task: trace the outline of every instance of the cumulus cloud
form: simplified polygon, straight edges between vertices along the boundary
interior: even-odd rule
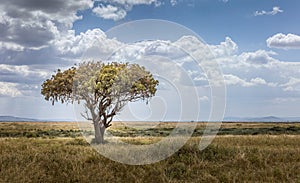
[[[58,39],[53,42],[53,44],[61,56],[75,58],[79,58],[84,55],[86,51],[92,51],[91,47],[95,47],[95,54],[102,55],[102,59],[103,59],[111,54],[117,49],[123,45],[122,43],[114,39],[111,39],[107,38],[106,34],[100,29],[94,29],[92,30],[88,30],[84,33],[80,33],[79,35],[75,35],[75,31],[74,30],[70,30],[66,33],[64,34]],[[90,54],[92,53],[87,53]]]
[[[2,47],[18,51],[23,51],[24,48],[37,50],[42,48],[48,45],[51,40],[55,39],[55,37],[58,33],[57,27],[49,20],[41,18],[34,18],[30,20],[15,19],[13,18],[7,17],[5,22],[0,24],[0,30],[2,33],[0,40]]]
[[[252,79],[251,73],[254,72],[258,73],[259,76],[263,75],[267,72],[273,73],[272,70],[280,68],[284,68],[283,63],[277,59],[273,57],[277,55],[277,53],[273,51],[262,50],[258,50],[250,52],[243,52],[239,53],[237,44],[230,39],[231,38],[226,38],[226,40],[216,45],[208,45],[215,56],[214,60],[216,60],[220,65],[224,73],[229,73],[227,74],[234,73],[245,75],[248,79]]]
[[[254,12],[254,16],[270,15],[275,15],[279,13],[281,13],[284,11],[280,9],[281,8],[276,6],[274,7],[273,7],[272,11],[264,11],[266,10],[258,11]]]
[[[271,37],[270,37],[266,40],[268,47],[273,48],[290,49],[300,49],[300,37],[299,35],[291,34],[287,34],[279,33],[277,34],[276,34]]]
[[[232,40],[230,37],[226,37],[224,42],[222,42],[218,45],[210,45],[210,48],[213,52],[216,57],[220,57],[229,56],[234,54],[238,52],[238,48],[237,44],[233,41]]]
[[[25,49],[31,49],[38,50],[48,46],[50,42],[56,38],[60,31],[70,29],[74,21],[83,18],[76,15],[77,11],[93,7],[93,0],[80,0],[76,1],[66,0],[41,1],[37,0],[32,0],[28,1],[24,0],[18,0],[6,1],[2,0],[0,4],[0,30],[1,34],[0,41],[0,47],[7,49],[11,49],[17,51],[22,51]]]
[[[100,29],[87,30],[76,35],[72,27],[73,22],[83,17],[77,15],[78,10],[83,10],[91,8],[94,13],[105,19],[120,20],[126,18],[127,12],[137,5],[149,5],[160,6],[162,1],[154,0],[99,0],[93,9],[93,0],[64,1],[60,0],[49,1],[31,0],[27,1],[23,0],[0,1],[0,56],[0,96],[14,97],[23,96],[40,96],[40,85],[43,80],[51,76],[56,68],[65,68],[82,59],[85,54],[106,60],[113,52],[116,60],[124,61],[124,54],[128,60],[135,60],[147,56],[160,56],[154,58],[169,58],[175,63],[169,64],[157,64],[162,71],[174,66],[181,69],[168,73],[175,79],[179,80],[186,86],[190,86],[191,82],[203,90],[209,87],[208,76],[194,60],[183,51],[187,51],[193,56],[206,60],[202,64],[211,69],[208,74],[214,75],[213,69],[210,65],[216,61],[220,64],[224,74],[224,79],[227,86],[247,90],[255,88],[271,92],[275,90],[282,92],[277,96],[296,95],[300,90],[300,78],[299,73],[300,63],[282,61],[275,58],[277,52],[264,50],[239,53],[238,46],[229,36],[216,45],[206,45],[194,36],[184,36],[174,42],[162,40],[143,41],[128,45],[115,39],[108,38],[104,32]],[[300,36],[292,34],[285,34],[279,33],[267,39],[267,45],[271,48],[300,49]],[[263,15],[274,15],[284,11],[275,7],[269,12],[264,11],[258,12],[256,16]],[[199,101],[210,101],[207,96],[199,97]],[[182,51],[177,50],[176,45],[187,50]],[[172,5],[181,2],[171,0]],[[222,78],[211,77],[217,81]]]
[[[177,0],[170,0],[171,5],[173,6],[177,5],[178,1],[177,3]]]
[[[254,52],[245,52],[240,55],[239,58],[240,59],[246,63],[253,64],[259,64],[257,65],[272,63],[272,62],[276,62],[279,61],[275,59],[271,56],[276,55],[276,53],[272,51],[260,50],[258,50]]]
[[[37,66],[19,65],[12,65],[0,64],[0,96],[12,97],[27,96],[40,96],[40,87],[42,82],[53,74],[53,70],[49,69],[42,69],[35,67]]]
[[[8,65],[4,64],[0,64],[0,81],[11,83],[19,84],[24,86],[25,85],[31,85],[33,86],[40,85],[42,81],[48,77],[50,76],[53,71],[44,69],[33,68],[26,65],[18,66]]]
[[[194,36],[184,36],[174,42],[161,40],[145,41],[139,42],[129,45],[121,42],[115,39],[109,39],[101,29],[95,29],[86,31],[76,35],[74,30],[62,29],[62,27],[67,27],[67,22],[76,20],[69,17],[59,23],[51,19],[38,19],[36,23],[29,26],[28,29],[47,29],[49,36],[42,37],[43,31],[37,31],[37,41],[33,42],[28,41],[35,38],[29,36],[22,40],[20,35],[26,35],[23,30],[22,34],[14,31],[11,38],[9,33],[4,31],[11,31],[4,28],[10,25],[12,30],[18,26],[12,27],[10,23],[16,21],[17,15],[9,15],[3,12],[0,19],[0,29],[6,34],[0,42],[1,54],[0,76],[4,86],[7,83],[14,83],[19,84],[12,78],[24,78],[21,80],[28,84],[27,90],[35,90],[35,84],[48,76],[52,68],[56,68],[59,61],[54,62],[56,56],[62,59],[81,59],[84,54],[93,55],[93,53],[85,53],[92,51],[98,56],[103,59],[113,53],[116,60],[124,61],[124,59],[133,60],[138,59],[144,56],[158,55],[170,58],[180,67],[184,68],[194,83],[199,86],[208,86],[207,72],[213,79],[218,80],[224,78],[213,78],[214,72],[213,67],[209,66],[217,60],[224,72],[225,83],[229,86],[239,86],[248,88],[258,86],[278,87],[286,91],[296,91],[299,84],[290,78],[292,76],[297,79],[297,74],[299,71],[300,65],[296,63],[291,63],[280,61],[274,58],[275,52],[263,50],[259,50],[252,52],[248,52],[238,53],[238,46],[230,37],[226,37],[225,40],[216,45],[207,45]],[[113,1],[112,5],[97,6],[100,8],[108,9],[104,11],[103,16],[108,16],[109,12],[116,13],[127,5],[129,9],[132,6],[139,4],[151,4],[156,1],[136,1],[125,0],[123,1]],[[206,61],[202,63],[207,68],[213,68],[205,73],[199,69],[193,69],[200,66],[195,64],[195,61],[183,51],[188,51],[195,58],[200,58]],[[32,65],[34,60],[35,66],[40,64],[41,69],[34,69],[24,64]],[[28,19],[22,18],[18,21],[23,22],[32,21],[30,14]],[[46,10],[42,14],[51,14],[51,10]],[[13,86],[8,84],[8,88],[18,88],[18,85]],[[55,67],[44,69],[50,65],[47,64],[54,64]],[[176,46],[187,50],[180,51]],[[24,47],[32,49],[24,51]],[[38,37],[44,38],[39,42]],[[115,4],[122,4],[121,8]],[[113,14],[109,19],[114,19]],[[96,6],[93,11],[97,11]],[[73,17],[72,13],[68,15]],[[60,24],[66,25],[61,27]],[[36,78],[35,80],[29,78]],[[188,80],[181,80],[184,82]]]
[[[258,78],[255,78],[251,79],[250,83],[257,84],[259,84],[264,85],[268,83],[263,79],[261,78],[256,77]]]
[[[96,1],[98,4],[92,11],[98,16],[104,19],[110,19],[116,21],[123,19],[126,17],[128,11],[129,11],[134,7],[132,6],[141,5],[150,5],[154,4],[156,7],[161,6],[162,2],[158,0],[96,0]]]
[[[4,82],[0,81],[0,96],[4,96],[13,97],[21,96],[23,94],[17,89],[17,85],[16,83]]]
[[[139,5],[145,4],[148,5],[158,2],[160,0],[96,0],[94,1],[105,3],[119,4],[124,5],[130,6]]]
[[[205,102],[209,101],[209,97],[205,96],[200,96],[199,99],[199,101]]]
[[[24,21],[28,20],[29,21],[37,17],[41,17],[55,21],[56,21],[65,25],[71,26],[74,21],[81,18],[76,15],[78,10],[82,10],[93,7],[93,0],[80,0],[76,1],[68,0],[53,0],[49,1],[29,0],[13,0],[9,1],[1,0],[0,9],[8,16],[14,19],[20,19]]]
[[[250,87],[262,85],[273,87],[274,87],[278,84],[274,83],[268,83],[262,78],[257,77],[255,78],[250,79],[250,81],[245,80],[247,79],[242,79],[239,77],[235,75],[231,74],[225,74],[224,76],[225,82],[227,86],[232,85],[234,85],[246,87]]]
[[[123,19],[126,15],[127,14],[125,10],[114,6],[109,5],[105,6],[103,5],[101,5],[93,9],[93,13],[97,14],[96,15],[105,19],[113,19],[115,21]]]
[[[284,91],[300,91],[300,78],[290,77],[287,83],[281,85],[284,89]]]
[[[288,62],[279,60],[273,57],[277,55],[277,53],[273,51],[261,50],[250,52],[243,52],[239,54],[236,52],[232,52],[229,54],[222,54],[226,52],[226,45],[224,48],[224,42],[219,43],[221,44],[215,45],[210,45],[211,50],[216,56],[216,60],[220,65],[224,74],[225,83],[229,86],[254,87],[263,85],[272,88],[276,88],[281,90],[285,92],[292,91],[296,92],[299,88],[296,78],[300,78],[299,74],[300,64],[299,62]],[[291,79],[292,76],[295,79]]]
[[[296,75],[300,66],[295,63],[282,62],[272,57],[277,54],[271,51],[259,50],[252,52],[246,52],[238,54],[238,45],[228,37],[224,41],[217,45],[210,45],[206,46],[201,44],[197,38],[192,36],[184,36],[173,42],[160,40],[139,42],[129,45],[114,39],[109,39],[102,30],[98,29],[89,30],[76,36],[74,31],[69,31],[63,36],[56,40],[52,43],[60,57],[75,58],[82,58],[86,51],[91,51],[104,59],[111,54],[114,53],[111,59],[126,61],[136,60],[145,56],[158,55],[172,59],[179,66],[185,69],[188,74],[198,86],[208,86],[207,73],[195,68],[199,68],[191,57],[184,52],[180,51],[176,46],[189,49],[189,52],[199,57],[208,58],[213,58],[212,55],[216,55],[218,61],[223,69],[225,81],[228,86],[232,85],[246,87],[252,87],[262,85],[273,87],[280,87],[287,91],[295,91],[296,84],[288,83],[288,80],[291,75]],[[31,70],[26,66],[13,66],[1,65],[0,70],[2,76],[6,75],[5,81],[10,82],[12,77],[7,77],[8,73],[19,78],[43,78],[50,73],[46,70]],[[90,48],[96,46],[95,50]],[[258,75],[253,77],[253,73]],[[94,53],[86,53],[93,55]],[[208,54],[208,51],[213,52]],[[28,83],[33,82],[29,80]]]
[[[224,77],[226,85],[240,85],[245,87],[249,87],[254,85],[253,84],[249,82],[245,81],[247,80],[242,79],[237,76],[230,74],[225,74]]]
[[[1,42],[0,40],[0,50],[10,50],[20,52],[24,50],[24,47],[16,43],[10,42]]]
[[[252,79],[251,78],[250,83],[252,83],[254,85],[265,85],[271,87],[275,87],[279,84],[276,83],[270,82],[269,83],[264,80],[264,79],[257,77]]]

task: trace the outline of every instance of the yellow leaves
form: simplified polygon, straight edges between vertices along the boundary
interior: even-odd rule
[[[137,64],[120,63],[114,62],[110,63],[92,62],[85,62],[76,67],[72,67],[64,71],[58,69],[56,74],[49,79],[46,80],[42,85],[42,95],[44,95],[46,100],[59,101],[63,102],[78,100],[83,96],[90,96],[92,101],[104,96],[108,97],[113,101],[118,101],[117,98],[121,98],[126,101],[134,101],[138,99],[143,99],[151,97],[155,94],[158,81],[154,79],[150,72],[145,70],[145,68]]]
[[[42,87],[41,94],[44,95],[46,100],[51,100],[54,105],[54,101],[61,101],[62,103],[66,102],[70,99],[72,94],[73,78],[74,77],[76,68],[74,67],[73,67],[69,69],[62,72],[59,68],[56,74],[51,76],[51,78],[46,80],[42,85]]]

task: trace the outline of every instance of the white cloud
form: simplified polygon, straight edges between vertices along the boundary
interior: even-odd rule
[[[246,87],[252,87],[261,85],[272,87],[274,87],[278,85],[275,83],[270,83],[266,82],[263,78],[258,77],[250,79],[250,81],[245,80],[247,79],[242,79],[239,77],[235,75],[231,74],[225,74],[224,76],[225,82],[228,86],[231,85],[241,86]]]
[[[256,78],[251,79],[250,83],[251,81],[251,83],[259,85],[259,84],[262,85],[264,85],[268,83],[263,79],[258,77]]]
[[[229,56],[234,54],[238,52],[238,48],[237,44],[233,41],[232,40],[230,37],[226,37],[224,42],[222,42],[218,45],[210,45],[210,48],[216,57],[220,57]]]
[[[262,85],[267,86],[271,88],[276,88],[284,92],[295,92],[300,91],[300,75],[299,77],[300,63],[298,62],[291,62],[281,61],[273,57],[278,54],[274,51],[258,50],[253,52],[244,52],[240,54],[233,54],[229,55],[215,54],[221,56],[216,59],[221,66],[224,74],[225,82],[228,86],[232,85],[246,87],[252,87]],[[220,42],[220,45],[210,45],[211,48],[220,48],[218,49],[212,49],[213,52],[222,53],[222,49],[226,54],[226,47],[222,47]]]
[[[61,56],[75,58],[81,58],[86,51],[92,51],[91,47],[95,47],[95,51],[98,55],[102,55],[102,59],[103,59],[111,54],[117,49],[123,45],[123,44],[114,39],[109,39],[107,38],[105,33],[100,29],[95,29],[91,30],[88,30],[84,33],[80,33],[79,35],[75,35],[75,31],[71,30],[67,33],[63,35],[58,39],[53,42],[53,44]],[[87,53],[90,54],[92,53]]]
[[[129,11],[134,7],[132,6],[143,5],[150,5],[154,4],[156,8],[162,5],[162,2],[158,0],[97,0],[95,1],[99,3],[99,5],[93,9],[93,13],[94,13],[98,16],[104,19],[110,19],[116,21],[124,19],[126,16],[128,11]]]
[[[44,78],[49,77],[49,76],[52,71],[47,70],[43,69],[34,68],[30,67],[27,65],[18,65],[16,66],[12,65],[0,64],[0,81],[6,82],[17,83],[24,85],[27,84],[31,85],[32,84],[36,84],[40,85],[40,84]]]
[[[214,54],[212,52],[209,46],[205,43],[194,36],[183,36],[173,43],[176,45],[181,48],[181,49],[195,58],[200,59],[206,61],[206,60],[214,58]]]
[[[245,81],[247,80],[242,79],[237,76],[230,74],[225,74],[224,77],[226,85],[239,85],[245,87],[249,87],[254,85],[253,83],[249,82]]]
[[[0,40],[0,49],[10,50],[19,52],[24,50],[24,47],[18,44],[10,42],[1,42]]]
[[[42,81],[51,75],[56,68],[69,67],[74,62],[61,62],[61,59],[80,59],[91,46],[95,46],[94,52],[97,56],[101,55],[104,58],[120,48],[126,46],[117,58],[121,59],[123,54],[134,60],[139,58],[143,55],[149,55],[158,53],[162,56],[171,58],[179,67],[184,68],[195,83],[199,83],[200,88],[209,84],[206,75],[197,70],[193,70],[192,60],[171,46],[176,45],[186,49],[190,53],[204,59],[211,58],[210,62],[218,61],[223,71],[225,81],[228,87],[238,86],[240,90],[252,88],[248,95],[254,95],[260,92],[279,92],[273,95],[281,96],[286,97],[290,95],[297,96],[300,90],[300,62],[284,62],[275,58],[276,52],[264,50],[239,53],[238,46],[229,36],[225,40],[215,45],[206,45],[193,36],[184,36],[174,42],[159,40],[138,42],[129,46],[115,39],[108,38],[102,30],[98,29],[89,30],[76,35],[72,27],[73,22],[82,18],[76,14],[78,10],[92,8],[94,3],[90,0],[81,0],[77,1],[65,0],[44,1],[36,0],[27,1],[23,0],[13,0],[11,1],[3,1],[0,5],[0,56],[0,96],[7,96],[11,97],[40,95],[39,87]],[[99,0],[99,5],[92,10],[107,19],[118,20],[125,18],[126,14],[134,6],[143,4],[160,6],[161,1],[153,0]],[[279,33],[267,39],[267,45],[271,48],[300,49],[300,36],[292,34],[285,34]],[[270,12],[257,12],[257,15],[273,15],[283,12],[279,7],[274,9]],[[160,70],[166,70],[171,64],[159,64]],[[175,69],[171,74],[174,78],[181,77]],[[209,97],[203,96],[199,99],[206,102]],[[187,83],[191,78],[181,80]],[[257,89],[257,93],[252,93],[252,89]]]
[[[76,15],[77,11],[93,7],[93,0],[80,0],[76,1],[68,0],[41,1],[37,0],[28,1],[22,0],[12,0],[10,1],[2,1],[0,5],[0,30],[1,34],[0,41],[0,46],[3,48],[16,51],[23,51],[25,48],[28,49],[38,50],[48,46],[50,42],[56,38],[60,32],[71,28],[74,21],[83,18]]]
[[[76,15],[78,10],[82,10],[93,7],[93,0],[79,0],[75,1],[69,0],[59,0],[45,1],[33,0],[29,1],[23,0],[12,0],[10,1],[2,1],[0,7],[1,10],[8,16],[14,19],[20,19],[24,21],[28,20],[29,21],[33,19],[38,17],[58,22],[71,28],[72,24],[75,20],[82,18]]]
[[[178,1],[177,3],[177,0],[170,0],[171,5],[173,6],[177,5]]]
[[[126,15],[127,14],[125,10],[114,6],[109,5],[105,6],[103,5],[101,5],[93,9],[93,13],[97,14],[96,15],[105,19],[113,19],[115,21],[123,19]]]
[[[29,75],[32,76],[32,75],[39,76],[43,77],[47,75],[48,73],[39,69],[35,69],[31,68],[27,65],[15,65],[17,66],[12,65],[0,64],[0,71],[3,75],[3,73],[7,74],[16,73],[21,75],[24,76],[24,77]]]
[[[76,36],[74,30],[62,30],[55,24],[49,20],[49,26],[52,30],[54,37],[50,39],[46,45],[50,46],[44,50],[55,56],[59,56],[59,58],[80,59],[85,54],[86,50],[90,51],[89,47],[97,45],[93,52],[104,59],[112,53],[121,48],[113,58],[124,61],[123,59],[126,58],[130,60],[134,60],[139,58],[143,55],[159,54],[172,59],[187,71],[196,72],[192,69],[195,65],[189,65],[193,60],[180,52],[176,49],[174,49],[174,45],[183,48],[187,48],[189,53],[191,53],[198,58],[209,59],[214,59],[214,56],[223,69],[225,82],[229,86],[253,87],[258,86],[264,86],[280,88],[285,91],[297,91],[298,83],[294,84],[289,80],[291,76],[298,78],[297,74],[299,71],[300,66],[299,64],[280,61],[274,58],[275,52],[263,50],[259,50],[252,52],[248,52],[238,53],[238,46],[230,37],[226,37],[225,40],[216,45],[206,45],[195,37],[191,36],[184,36],[174,42],[159,40],[138,42],[130,45],[127,45],[115,39],[109,39],[102,30],[98,29],[89,30]],[[3,63],[0,67],[0,76],[2,81],[9,82],[15,82],[11,77],[3,76],[7,73],[18,78],[23,77],[28,84],[37,82],[37,79],[33,81],[29,78],[38,78],[39,82],[43,78],[47,76],[49,68],[44,70],[30,69],[26,66],[13,66],[9,67]],[[199,86],[204,86],[208,84],[208,79],[200,74],[189,74],[195,83],[199,83]],[[9,47],[16,50],[21,49],[19,44],[11,44],[0,42],[1,47]],[[10,18],[3,16],[0,19],[0,23],[10,22]],[[32,55],[21,55],[25,60],[30,60]],[[134,4],[139,2],[132,2],[128,0],[120,3],[129,3]],[[7,54],[14,59],[13,54]],[[208,65],[214,61],[204,63]],[[47,68],[46,64],[40,68]],[[113,9],[115,7],[111,5],[111,7],[105,6]],[[213,70],[209,73],[213,76]],[[41,25],[37,21],[37,25]],[[43,53],[43,57],[46,57]]]
[[[244,52],[240,54],[235,53],[230,55],[218,54],[214,54],[220,57],[216,59],[221,66],[223,71],[226,84],[230,86],[231,85],[246,87],[252,87],[262,85],[267,86],[271,88],[276,88],[284,92],[296,92],[298,89],[300,92],[300,83],[298,83],[300,79],[299,72],[300,66],[300,62],[291,62],[281,61],[273,57],[278,54],[274,51],[258,50],[253,52]],[[210,45],[211,48],[220,48],[218,49],[212,49],[213,52],[222,53],[226,53],[226,47],[222,47],[221,43],[218,45]]]
[[[148,5],[153,4],[159,2],[159,0],[97,0],[95,1],[106,3],[118,4],[125,5],[132,5],[130,6],[137,5],[141,5],[143,4]]]
[[[204,102],[210,101],[208,100],[210,99],[206,96],[201,96],[200,98],[199,96],[199,101]]]
[[[272,51],[260,50],[258,50],[254,52],[245,52],[240,55],[239,58],[240,59],[246,63],[253,64],[259,64],[257,65],[272,63],[272,62],[276,62],[279,61],[275,59],[271,56],[276,55],[276,53]]]
[[[296,91],[300,91],[300,78],[290,77],[287,83],[282,84],[281,87],[285,88],[284,89],[284,91],[291,91],[289,92]]]
[[[20,96],[23,94],[17,89],[17,85],[16,83],[2,82],[0,80],[0,96],[4,96],[15,97]]]
[[[24,21],[20,19],[11,19],[9,23],[0,25],[1,32],[4,34],[0,37],[0,41],[1,45],[7,49],[10,49],[23,52],[24,48],[38,50],[44,47],[48,46],[49,42],[54,39],[58,33],[57,27],[55,25],[52,21],[43,19],[35,18],[29,21]],[[1,30],[5,29],[4,31]]]
[[[279,85],[277,83],[269,82],[269,83],[265,81],[266,80],[258,77],[255,78],[251,79],[250,82],[251,83],[254,85],[265,85],[271,87],[275,87]]]
[[[224,56],[220,55],[216,58],[216,60],[221,66],[223,70],[223,72],[231,73],[232,72],[239,73],[243,72],[245,74],[243,75],[250,74],[254,70],[258,70],[255,72],[260,72],[265,73],[266,71],[269,72],[276,67],[280,67],[281,63],[284,63],[272,57],[278,53],[276,53],[272,51],[260,50],[256,50],[258,51],[250,52],[243,52],[239,54],[223,55]],[[220,51],[216,52],[220,54]]]
[[[290,49],[300,49],[300,37],[299,35],[291,34],[287,34],[279,33],[274,35],[273,36],[268,38],[266,42],[267,42],[268,47],[273,48]]]
[[[275,15],[279,13],[281,13],[284,11],[280,9],[281,8],[276,6],[274,7],[273,7],[272,11],[264,11],[266,10],[258,11],[254,12],[254,16],[270,15]]]
[[[99,29],[94,29],[76,36],[74,32],[70,31],[68,35],[63,37],[60,41],[56,43],[57,48],[62,56],[73,57],[80,57],[92,44],[93,40],[99,40],[97,43],[97,49],[94,50],[98,55],[107,56],[114,52],[114,55],[110,59],[124,61],[134,61],[144,56],[159,55],[167,58],[171,58],[180,67],[184,68],[194,82],[204,86],[208,85],[207,71],[204,76],[203,71],[195,70],[197,66],[189,55],[183,54],[175,47],[188,48],[190,53],[197,55],[202,58],[211,58],[211,54],[217,55],[217,60],[223,69],[225,82],[228,86],[233,86],[231,85],[246,87],[265,86],[273,88],[280,88],[285,91],[295,91],[295,84],[287,82],[291,76],[297,77],[299,70],[300,64],[280,61],[272,57],[277,54],[273,51],[259,50],[252,52],[244,52],[240,54],[237,53],[238,47],[229,37],[219,44],[206,46],[201,44],[198,39],[192,36],[185,36],[174,42],[160,40],[150,41],[143,41],[128,45],[120,42],[114,39],[108,39],[103,31]],[[209,47],[212,53],[207,53]]]

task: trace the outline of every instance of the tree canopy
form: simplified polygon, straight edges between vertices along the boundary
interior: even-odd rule
[[[42,85],[41,93],[47,101],[51,101],[54,106],[55,101],[63,103],[83,102],[86,109],[82,114],[85,119],[92,120],[95,128],[95,138],[97,143],[103,143],[104,130],[111,125],[114,116],[129,102],[133,102],[141,99],[148,101],[148,99],[155,95],[157,90],[158,80],[155,80],[151,73],[141,66],[137,64],[122,63],[114,62],[110,63],[96,62],[84,62],[78,66],[74,66],[66,70],[62,71],[59,68],[56,73],[51,78],[46,80]]]

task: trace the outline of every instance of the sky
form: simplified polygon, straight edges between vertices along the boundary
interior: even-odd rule
[[[45,1],[35,0],[14,0],[8,1],[0,0],[0,116],[6,115],[42,119],[77,119],[80,108],[69,105],[56,103],[53,107],[50,102],[45,101],[40,92],[43,81],[50,77],[58,67],[65,69],[96,54],[102,59],[111,59],[139,63],[146,66],[160,81],[157,96],[147,105],[141,102],[129,104],[117,118],[121,120],[131,119],[146,120],[209,120],[214,107],[219,109],[218,119],[223,116],[248,117],[276,116],[281,117],[299,117],[300,95],[300,24],[297,20],[300,15],[300,1],[296,0],[157,0],[52,0]],[[227,91],[218,88],[215,76],[210,76],[210,66],[205,67],[207,61],[211,64],[217,64],[217,75],[221,74]],[[223,100],[214,99],[222,96]],[[206,60],[199,64],[200,59]]]

